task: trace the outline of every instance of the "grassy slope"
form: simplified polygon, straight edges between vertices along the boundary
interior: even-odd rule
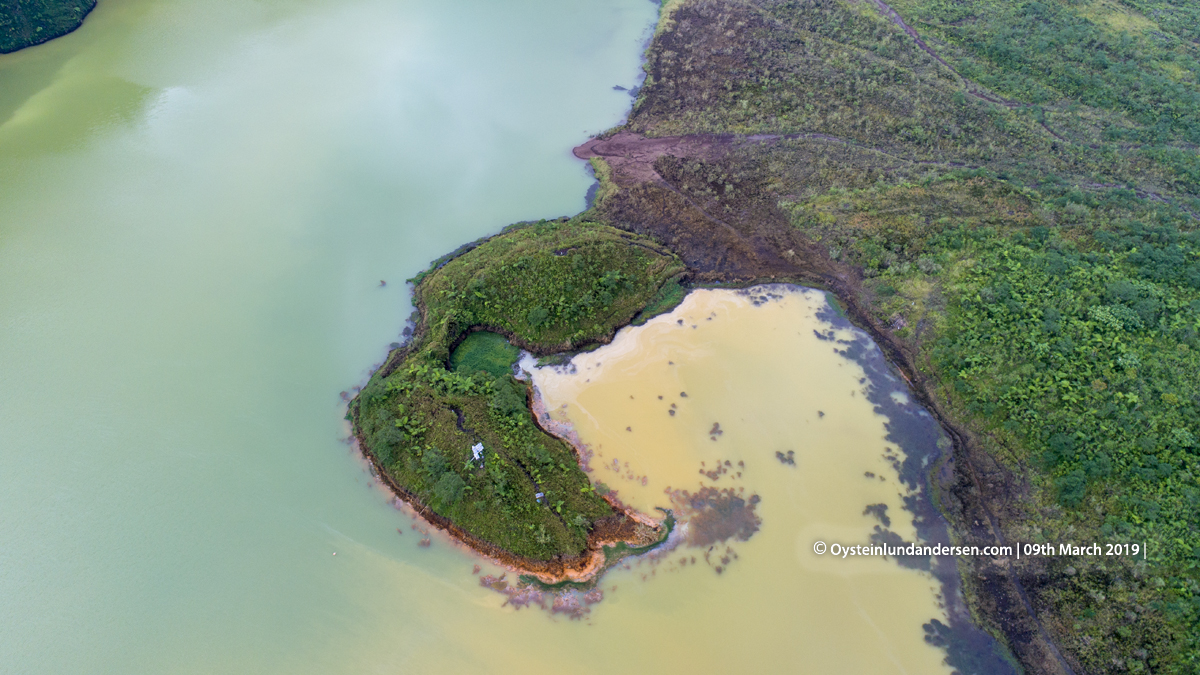
[[[86,16],[95,6],[96,0],[0,0],[0,53],[8,53],[52,39],[73,31],[80,26]]]
[[[415,294],[423,315],[415,340],[372,377],[351,408],[368,450],[401,486],[418,496],[426,506],[473,534],[512,553],[540,560],[580,553],[593,522],[612,514],[611,508],[595,493],[569,446],[536,428],[526,402],[526,387],[506,373],[516,351],[498,337],[478,333],[463,341],[469,331],[485,327],[536,353],[548,353],[606,339],[647,305],[663,284],[683,270],[675,258],[658,246],[606,226],[575,220],[514,227],[418,277]],[[483,463],[472,462],[471,446],[480,441],[485,447]],[[534,496],[537,492],[545,493],[540,505]]]
[[[1180,2],[1107,3],[898,0],[893,7],[954,70],[937,61],[873,3],[699,1],[674,9],[672,25],[658,35],[648,54],[648,78],[627,128],[653,136],[699,133],[803,134],[793,140],[738,146],[720,158],[664,157],[654,166],[672,189],[738,231],[752,233],[773,218],[788,221],[840,262],[861,270],[862,296],[936,382],[940,401],[1002,465],[1028,483],[1029,492],[1004,519],[1010,541],[1150,542],[1150,559],[1062,559],[1023,562],[1035,609],[1066,655],[1088,673],[1120,669],[1183,673],[1200,666],[1200,440],[1200,244],[1191,213],[1200,212],[1196,6]],[[608,198],[608,214],[619,223],[656,208],[646,188]]]

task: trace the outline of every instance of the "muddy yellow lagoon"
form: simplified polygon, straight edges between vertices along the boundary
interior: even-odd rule
[[[575,357],[568,365],[537,367],[525,359],[548,416],[560,430],[567,424],[590,453],[591,477],[615,491],[622,501],[644,512],[671,507],[686,519],[691,506],[716,504],[705,523],[685,522],[678,527],[676,547],[642,559],[607,577],[602,586],[620,585],[620,590],[593,611],[592,622],[643,625],[671,650],[678,672],[950,673],[942,632],[958,619],[962,603],[952,577],[945,587],[926,560],[817,555],[815,545],[927,541],[922,537],[945,538],[921,485],[925,465],[937,454],[938,430],[931,417],[911,403],[901,381],[889,374],[876,347],[835,313],[822,292],[776,284],[742,291],[701,290],[691,293],[675,311],[619,333],[610,345]],[[734,514],[737,505],[753,508],[758,530],[743,519],[721,530],[718,516]],[[962,639],[989,654],[994,649],[979,632],[968,629]],[[984,669],[1003,670],[1003,663],[989,657]]]

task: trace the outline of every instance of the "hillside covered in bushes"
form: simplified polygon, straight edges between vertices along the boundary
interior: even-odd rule
[[[972,607],[1032,672],[1196,672],[1200,667],[1200,233],[1196,229],[1200,208],[1200,7],[1191,2],[960,1],[688,0],[669,3],[647,55],[647,78],[628,123],[579,153],[593,159],[606,181],[593,214],[618,227],[655,237],[679,254],[697,281],[745,283],[766,278],[797,280],[833,289],[918,388],[956,441],[953,484],[943,486],[941,504],[963,541],[1139,543],[1149,547],[1145,556],[1023,558],[1001,572],[961,560]]]

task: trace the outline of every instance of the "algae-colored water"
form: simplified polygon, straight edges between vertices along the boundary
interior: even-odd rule
[[[855,365],[827,350],[796,361],[763,342],[735,341],[718,357],[696,342],[674,371],[646,368],[639,384],[596,383],[640,392],[678,376],[691,395],[667,427],[662,403],[646,399],[644,410],[610,407],[618,428],[637,422],[628,444],[596,437],[607,459],[629,460],[648,481],[644,489],[597,470],[629,500],[649,508],[664,486],[695,489],[699,461],[744,457],[747,469],[737,484],[761,493],[762,526],[725,570],[665,562],[612,572],[602,583],[606,598],[582,621],[509,607],[477,577],[498,571],[434,533],[429,536],[380,489],[348,443],[341,392],[363,382],[411,312],[404,280],[444,253],[513,221],[577,213],[591,179],[568,149],[621,119],[631,100],[612,86],[632,87],[657,7],[644,0],[523,0],[515,2],[103,0],[78,33],[0,59],[0,579],[0,673],[312,673],[609,672],[634,666],[654,672],[852,672],[864,664],[881,671],[937,672],[941,653],[923,644],[921,624],[939,615],[930,578],[882,561],[833,562],[805,552],[815,536],[860,540],[872,521],[860,513],[866,503],[888,503],[894,530],[909,536],[882,453],[881,424],[852,396]],[[812,313],[800,295],[758,311]],[[779,465],[772,452],[794,448],[796,467]],[[699,374],[704,362],[721,365],[729,379]],[[715,443],[702,433],[713,420],[727,430]],[[888,478],[874,482],[842,473],[867,469]],[[661,455],[642,444],[659,434]]]
[[[738,671],[748,662],[760,663],[759,672],[782,672],[800,665],[803,672],[947,672],[944,652],[924,642],[923,623],[948,620],[938,601],[939,584],[929,572],[907,569],[884,557],[844,559],[814,553],[814,543],[867,544],[878,518],[863,511],[867,505],[886,505],[892,531],[909,541],[917,539],[912,513],[904,512],[903,497],[911,493],[886,455],[902,452],[887,437],[886,419],[867,398],[862,366],[834,351],[839,345],[825,335],[832,327],[817,314],[829,308],[822,293],[774,287],[774,297],[727,290],[693,291],[676,311],[620,333],[610,346],[574,358],[570,368],[539,368],[533,377],[553,418],[568,420],[593,453],[593,476],[616,490],[623,501],[644,511],[673,506],[668,490],[698,491],[702,485],[736,489],[760,496],[761,529],[746,541],[731,539],[703,560],[708,547],[681,546],[654,567],[657,579],[635,592],[669,597],[679,616],[661,630],[690,647],[680,658],[696,672]],[[630,620],[621,607],[599,609],[597,621]]]

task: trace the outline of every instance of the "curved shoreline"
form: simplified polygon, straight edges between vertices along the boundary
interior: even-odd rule
[[[516,554],[469,532],[445,516],[435,512],[418,496],[396,481],[380,462],[365,439],[359,419],[360,406],[349,406],[353,443],[370,464],[372,473],[398,498],[412,508],[423,519],[478,554],[513,572],[531,577],[546,585],[592,583],[602,571],[630,555],[638,555],[661,544],[669,533],[664,523],[625,505],[612,495],[600,496],[614,512],[595,522],[592,531],[588,532],[586,548],[576,556],[557,556],[548,561]],[[588,460],[591,454],[572,430],[550,420],[538,390],[529,382],[527,401],[529,418],[540,431],[566,444],[583,472],[589,474]],[[428,308],[414,288],[413,303],[418,314],[412,333],[404,344],[392,349],[372,377],[389,377],[428,336]],[[529,353],[551,353],[506,330],[474,324],[454,345],[476,330],[490,330],[506,336],[511,342]],[[593,342],[599,345],[609,344],[618,331],[635,320],[636,316],[613,326],[611,331]],[[607,549],[622,544],[629,546],[629,551],[614,558]],[[452,255],[438,261],[440,268],[457,256]],[[471,247],[461,247],[455,253],[466,253]]]
[[[76,20],[72,20],[73,25],[56,26],[52,25],[39,26],[36,17],[32,20],[20,12],[26,28],[18,40],[14,35],[11,45],[0,44],[0,54],[14,53],[35,46],[40,45],[78,30],[96,6],[96,0],[81,0],[80,2],[62,3],[76,5],[75,9],[79,14]],[[45,28],[52,29],[39,34]],[[31,34],[28,29],[34,29]]]
[[[980,497],[978,469],[974,466],[970,438],[948,419],[926,388],[931,385],[913,366],[906,348],[875,323],[857,295],[853,271],[825,258],[796,239],[793,256],[764,255],[761,249],[753,256],[734,255],[725,259],[724,269],[712,269],[685,250],[675,249],[688,267],[686,277],[702,280],[700,285],[744,288],[763,283],[789,283],[830,291],[840,300],[848,321],[868,335],[907,384],[916,402],[929,412],[952,441],[953,454],[932,466],[926,479],[937,492],[949,493],[953,501],[939,500],[936,508],[951,521],[952,540],[966,539],[980,545],[1003,544],[994,513]],[[612,563],[604,549],[622,543],[639,548],[662,541],[662,524],[606,495],[603,499],[617,512],[596,523],[597,527],[588,534],[586,547],[581,554],[542,560],[515,554],[467,532],[447,518],[432,512],[421,499],[401,486],[381,467],[359,431],[355,418],[356,440],[376,473],[398,498],[412,506],[423,519],[479,554],[511,570],[547,585],[591,583]],[[960,561],[959,571],[973,606],[1001,627],[1007,643],[1024,662],[1064,663],[1035,617],[1024,589],[1011,568],[983,565],[976,561]],[[540,430],[570,446],[581,469],[586,471],[590,453],[571,430],[549,419],[541,396],[532,387],[526,396],[530,416]],[[408,343],[392,350],[379,371],[386,377],[397,369],[428,333],[428,311],[417,292],[413,297],[420,318]],[[632,323],[632,318],[612,326],[610,332],[594,342],[608,344],[618,331]],[[623,222],[628,231],[664,240],[663,231],[633,229]],[[556,351],[518,342],[530,352],[543,355]],[[630,179],[622,170],[613,176],[618,181]],[[947,482],[942,466],[948,468],[955,478]],[[972,516],[976,524],[972,529],[964,526]],[[658,155],[650,152],[650,163]]]
[[[573,150],[578,158],[598,158],[609,165],[610,201],[598,206],[615,226],[665,242],[686,264],[689,277],[698,284],[745,288],[760,283],[791,283],[825,290],[837,297],[848,320],[872,339],[913,392],[914,399],[935,418],[952,443],[952,451],[941,463],[949,470],[936,475],[937,466],[930,466],[931,481],[943,495],[935,505],[951,524],[951,538],[981,547],[1007,545],[1002,522],[1015,508],[1027,486],[989,456],[965,427],[951,417],[933,395],[937,381],[918,370],[916,348],[904,343],[873,316],[864,297],[861,276],[848,264],[830,259],[820,245],[809,241],[791,225],[766,218],[753,230],[745,233],[710,213],[662,179],[655,167],[656,160],[672,149],[684,158],[713,158],[727,154],[741,142],[769,142],[773,140],[714,135],[679,138],[649,138],[621,131],[608,140],[591,139]],[[960,573],[974,620],[995,628],[1021,663],[1045,672],[1073,673],[1033,608],[1023,582],[1010,562],[996,564],[970,557],[961,561]],[[666,209],[667,199],[675,201],[678,209]],[[655,193],[665,196],[663,204],[654,202]]]
[[[424,520],[480,555],[519,574],[532,576],[543,584],[586,583],[596,580],[601,572],[618,562],[621,558],[610,559],[605,548],[625,544],[638,553],[644,553],[665,541],[664,524],[621,503],[617,499],[607,496],[602,497],[614,510],[614,514],[601,520],[588,536],[585,551],[577,556],[565,556],[550,560],[539,560],[515,554],[466,531],[447,518],[431,510],[420,498],[397,483],[384,469],[369,448],[355,422],[355,431],[352,437],[358,450],[371,465],[372,473],[398,498],[410,506]],[[538,427],[571,447],[582,468],[587,471],[586,462],[591,453],[577,444],[577,436],[565,437],[543,426],[539,418],[547,413],[539,395],[531,395],[531,412]]]
[[[856,269],[828,257],[825,251],[765,212],[757,227],[750,229],[730,225],[729,217],[713,213],[662,178],[654,163],[665,154],[682,158],[719,157],[735,146],[792,139],[784,135],[772,137],[706,135],[651,138],[630,131],[628,123],[583,143],[574,150],[575,157],[600,160],[605,166],[600,199],[591,208],[605,222],[629,232],[650,236],[668,247],[686,263],[688,279],[695,284],[745,287],[760,283],[791,282],[830,291],[842,304],[849,322],[867,333],[909,387],[916,402],[932,415],[952,443],[952,452],[929,469],[928,482],[940,495],[935,506],[950,521],[952,538],[983,546],[1004,543],[1003,522],[1024,488],[982,449],[976,440],[938,404],[934,394],[937,383],[916,368],[918,354],[872,316]],[[995,628],[1023,664],[1051,672],[1072,671],[1045,630],[1029,600],[1016,570],[1009,565],[998,566],[975,560],[963,560],[959,569],[975,620]],[[823,134],[792,135],[811,142],[845,144],[846,140]],[[383,369],[394,369],[404,358],[391,354]],[[991,490],[993,484],[1013,486],[1005,490]],[[534,412],[535,421],[543,428],[539,414]],[[492,558],[487,550],[471,547]]]

